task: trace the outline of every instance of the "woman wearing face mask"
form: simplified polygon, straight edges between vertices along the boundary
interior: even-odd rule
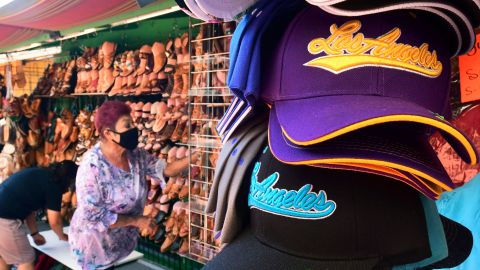
[[[95,122],[95,126],[101,137],[100,142],[85,154],[77,174],[76,185],[78,204],[77,209],[71,221],[69,235],[71,249],[82,269],[105,269],[112,268],[114,263],[129,255],[136,247],[139,230],[152,230],[155,224],[151,218],[142,216],[147,194],[146,176],[150,176],[154,180],[159,182],[161,187],[165,186],[164,177],[174,176],[188,167],[188,157],[169,164],[164,161],[150,155],[145,151],[136,148],[138,141],[138,130],[134,126],[133,121],[130,115],[131,109],[124,103],[116,101],[107,101],[97,111]],[[196,162],[197,154],[191,157]]]

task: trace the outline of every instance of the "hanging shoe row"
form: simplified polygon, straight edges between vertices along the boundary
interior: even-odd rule
[[[160,94],[164,97],[179,97],[186,98],[189,87],[189,81],[190,57],[188,48],[189,38],[185,32],[183,35],[165,43],[155,42],[151,45],[143,45],[139,50],[130,50],[116,54],[117,46],[114,42],[105,41],[99,48],[85,48],[81,56],[66,62],[52,64],[47,66],[34,91],[36,95],[64,96],[71,94],[89,94],[102,93],[111,96],[135,96],[155,94]]]

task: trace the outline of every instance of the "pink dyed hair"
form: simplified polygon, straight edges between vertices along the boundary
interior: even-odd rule
[[[95,119],[95,127],[103,138],[103,130],[107,128],[114,130],[115,129],[115,125],[119,119],[123,116],[130,116],[131,108],[123,102],[117,101],[107,101],[101,105],[97,111]]]

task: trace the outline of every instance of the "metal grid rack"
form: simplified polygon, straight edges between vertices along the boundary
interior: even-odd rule
[[[190,76],[191,86],[189,91],[190,133],[189,140],[190,150],[195,149],[203,154],[199,162],[190,165],[189,174],[190,195],[189,206],[190,231],[189,240],[189,258],[205,264],[219,252],[220,247],[216,243],[213,229],[214,221],[213,215],[205,214],[205,209],[213,179],[216,161],[222,146],[220,139],[215,129],[217,124],[230,104],[233,96],[226,84],[226,80],[229,64],[229,43],[232,36],[234,24],[230,23],[190,23],[190,31],[192,38],[190,46],[190,55],[191,71]],[[195,37],[192,33],[199,33]]]
[[[20,78],[21,77],[20,73],[22,73],[25,80],[22,84],[15,83],[13,86],[13,96],[20,96],[27,95],[31,94],[38,83],[39,79],[43,76],[44,70],[49,64],[53,63],[54,58],[53,58],[38,60],[33,60],[15,61],[8,63],[0,65],[0,74],[5,76],[5,70],[7,65],[11,66],[13,81],[16,77]]]

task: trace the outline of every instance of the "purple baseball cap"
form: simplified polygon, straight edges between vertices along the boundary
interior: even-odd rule
[[[274,108],[270,112],[268,133],[270,149],[277,159],[287,164],[300,164],[324,167],[347,167],[365,172],[374,172],[404,182],[430,198],[435,199],[444,191],[449,191],[453,189],[454,185],[429,143],[425,131],[426,127],[419,124],[409,126],[396,123],[390,123],[382,125],[372,126],[354,131],[319,144],[307,146],[294,145],[286,137],[276,135],[282,133]]]
[[[352,18],[332,15],[314,6],[304,8],[290,24],[276,50],[262,84],[262,99],[269,103],[281,129],[270,133],[270,139],[280,140],[285,137],[292,145],[305,146],[318,144],[359,129],[391,122],[400,122],[407,125],[419,124],[438,129],[466,163],[477,164],[478,155],[474,146],[469,139],[441,116],[448,109],[450,78],[450,59],[457,49],[455,42],[449,42],[455,35],[448,24],[436,15],[425,11],[415,10],[401,10]]]

